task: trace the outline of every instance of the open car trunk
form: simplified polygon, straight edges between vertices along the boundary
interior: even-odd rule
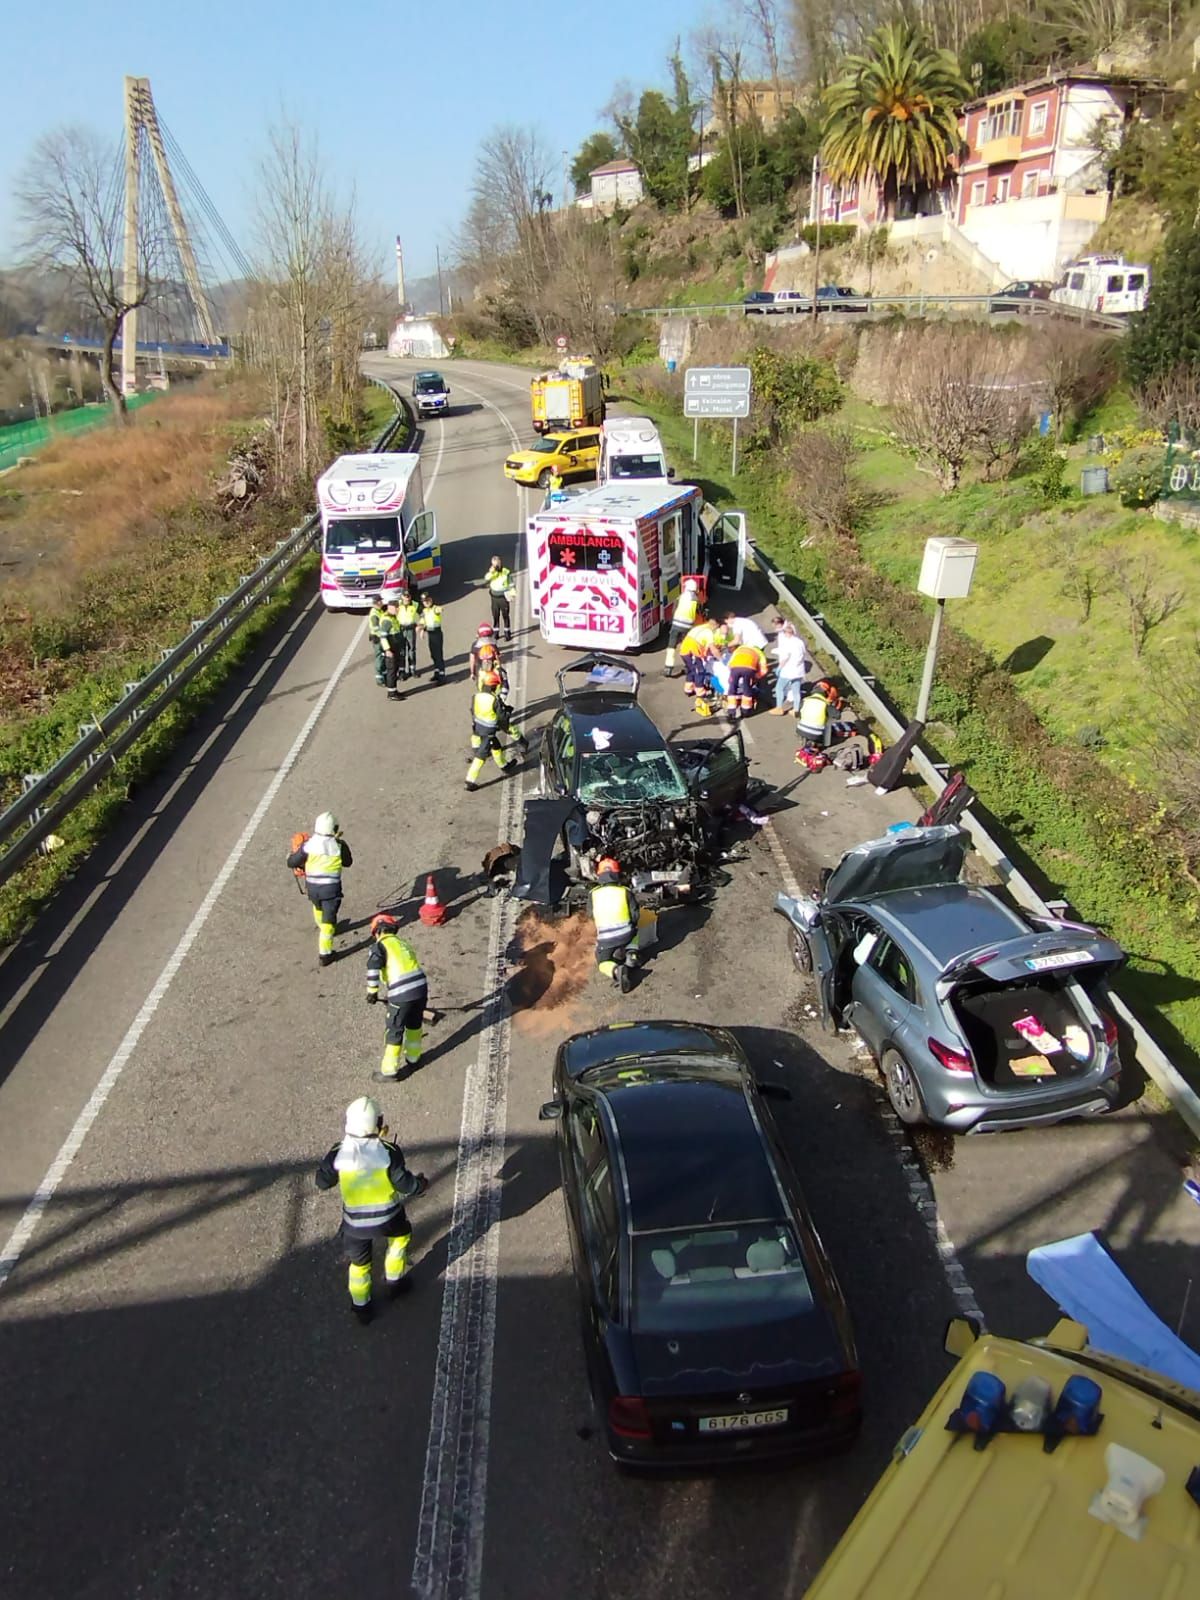
[[[1028,1088],[1033,1081],[1063,1082],[1086,1074],[1097,1062],[1098,1041],[1076,1005],[1069,977],[1044,976],[1013,984],[996,985],[985,982],[955,989],[949,1001],[961,1026],[983,1084],[999,1090]]]

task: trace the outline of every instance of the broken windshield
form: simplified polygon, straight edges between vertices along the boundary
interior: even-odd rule
[[[582,752],[580,758],[578,793],[583,803],[624,804],[646,801],[685,801],[688,796],[686,785],[670,753],[665,750]]]

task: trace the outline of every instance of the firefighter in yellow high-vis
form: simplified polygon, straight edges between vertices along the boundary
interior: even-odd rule
[[[677,675],[676,660],[676,651],[682,640],[697,623],[701,607],[699,586],[695,579],[689,578],[684,581],[673,612],[664,664],[664,674],[669,677]]]
[[[325,811],[316,818],[312,835],[296,836],[299,841],[285,860],[290,869],[303,871],[304,883],[317,927],[319,963],[323,968],[334,961],[334,942],[342,896],[342,869],[354,864],[350,848],[333,813]]]
[[[596,883],[590,894],[591,914],[596,927],[596,960],[599,973],[611,979],[625,994],[633,985],[633,969],[637,962],[639,910],[632,892],[620,882],[620,864],[610,856],[597,862]]]
[[[511,710],[500,697],[501,677],[499,672],[490,669],[480,672],[477,689],[472,698],[472,728],[471,741],[472,755],[465,782],[468,791],[475,791],[489,753],[503,774],[510,776],[515,772],[517,764],[515,759],[506,759],[500,736],[506,735],[524,751],[529,747],[524,736],[510,728]]]
[[[316,1187],[323,1191],[339,1187],[342,1203],[341,1230],[349,1262],[348,1285],[352,1309],[361,1323],[371,1318],[373,1240],[378,1237],[387,1239],[384,1266],[386,1282],[395,1291],[407,1273],[411,1230],[404,1202],[423,1193],[428,1186],[423,1175],[410,1172],[400,1146],[386,1139],[387,1130],[380,1107],[372,1098],[363,1096],[347,1106],[344,1137],[330,1149],[315,1171]]]
[[[413,947],[399,935],[399,921],[390,913],[381,913],[372,919],[370,931],[372,939],[367,968],[367,1002],[374,1005],[380,998],[380,982],[388,1009],[384,1052],[379,1072],[374,1075],[376,1081],[395,1081],[400,1075],[402,1048],[404,1064],[413,1069],[420,1063],[425,1011],[428,1004],[427,978]]]

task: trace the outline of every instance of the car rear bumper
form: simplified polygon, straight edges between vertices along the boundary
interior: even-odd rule
[[[949,1110],[938,1121],[953,1132],[972,1135],[1053,1124],[1074,1118],[1105,1114],[1113,1108],[1117,1094],[1117,1082],[1115,1078],[1051,1101],[1030,1102],[1023,1099],[1014,1105],[1001,1102],[979,1103]]]
[[[625,1438],[606,1430],[609,1455],[616,1462],[645,1469],[711,1468],[743,1461],[781,1460],[837,1453],[853,1445],[861,1428],[861,1416],[859,1412],[817,1426],[802,1429],[770,1430],[723,1437],[718,1440],[700,1440],[693,1438],[677,1443]]]

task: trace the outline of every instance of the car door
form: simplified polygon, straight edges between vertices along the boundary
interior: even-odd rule
[[[410,579],[419,588],[430,586],[441,578],[441,551],[437,533],[436,513],[429,508],[418,513],[410,523],[404,537],[405,562]]]
[[[563,1189],[577,1286],[583,1308],[590,1299],[591,1267],[585,1232],[583,1196],[585,1183],[604,1151],[599,1111],[593,1099],[567,1088],[564,1114],[561,1123],[561,1141],[560,1151],[563,1173]]]
[[[595,475],[598,468],[600,452],[600,442],[598,434],[584,434],[579,436],[576,442],[575,452],[578,457],[581,470],[585,471],[587,475]]]
[[[747,549],[746,518],[743,511],[730,511],[721,514],[707,531],[706,539],[709,574],[725,587],[740,589],[743,582]]]
[[[849,1002],[845,1011],[845,1020],[856,1029],[878,1060],[887,1046],[894,1042],[911,1062],[912,1052],[905,1049],[918,1008],[918,995],[913,963],[901,946],[877,925],[864,919],[864,931],[855,947],[854,956],[856,968],[851,981]]]
[[[689,786],[708,817],[714,821],[732,812],[744,801],[748,779],[748,766],[742,730],[737,727],[721,739],[682,739],[674,741],[673,747],[682,757],[682,764],[688,775]]]
[[[543,765],[547,792],[556,795],[569,794],[573,771],[574,750],[569,718],[561,712],[550,725],[543,744]]]

